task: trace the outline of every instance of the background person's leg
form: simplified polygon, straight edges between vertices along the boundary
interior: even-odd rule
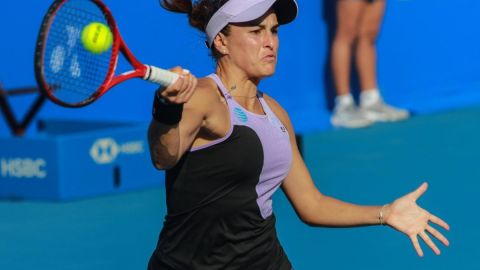
[[[357,69],[360,79],[361,90],[367,90],[377,88],[376,63],[377,59],[376,46],[376,40],[381,27],[383,17],[386,3],[382,0],[378,0],[366,5],[363,12],[360,20],[358,37],[355,56]]]
[[[334,126],[352,128],[364,127],[373,123],[368,119],[357,109],[350,91],[350,77],[353,53],[358,34],[363,12],[367,6],[367,2],[360,0],[337,0],[336,6],[337,24],[336,33],[332,44],[331,57],[331,66],[336,92],[335,105],[331,121]]]
[[[336,88],[337,95],[344,95],[350,93],[350,72],[353,48],[359,31],[359,25],[361,21],[362,14],[367,5],[365,1],[351,0],[337,0],[337,27],[334,40],[332,44],[331,59],[332,70]]]
[[[382,24],[386,4],[385,0],[376,0],[367,4],[360,20],[359,31],[355,55],[357,71],[360,78],[361,91],[360,98],[360,102],[361,110],[367,118],[373,121],[398,121],[409,117],[408,111],[390,106],[384,103],[381,97],[380,91],[378,90],[376,65],[377,61],[376,40]]]

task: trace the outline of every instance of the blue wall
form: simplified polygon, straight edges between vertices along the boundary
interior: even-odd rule
[[[393,104],[406,107],[420,114],[459,107],[480,102],[480,80],[477,75],[480,65],[477,60],[480,53],[478,48],[480,30],[477,26],[475,17],[480,9],[480,2],[476,0],[389,0],[385,20],[379,42],[379,82],[386,100]],[[326,68],[330,31],[333,18],[333,0],[317,1],[299,0],[300,12],[298,19],[280,30],[281,44],[278,72],[275,76],[262,82],[261,89],[276,98],[289,112],[298,132],[306,132],[329,128],[328,95],[332,90],[328,72]],[[106,0],[118,23],[121,33],[132,51],[141,61],[165,67],[181,65],[190,69],[198,76],[205,76],[215,68],[203,43],[202,35],[189,27],[185,16],[166,12],[159,7],[156,0],[130,1],[120,1]],[[34,85],[33,58],[34,47],[39,26],[50,1],[3,1],[0,19],[2,36],[0,44],[0,81],[6,89]],[[108,120],[150,121],[151,96],[156,86],[139,80],[134,80],[117,87],[98,102],[82,109],[68,109],[59,107],[48,102],[39,113],[39,118],[74,118]],[[10,99],[20,117],[33,97]],[[9,133],[3,120],[0,120],[0,137]],[[124,62],[118,70],[124,70],[128,67]],[[21,17],[16,13],[19,8],[24,12]],[[31,127],[28,134],[35,133]]]

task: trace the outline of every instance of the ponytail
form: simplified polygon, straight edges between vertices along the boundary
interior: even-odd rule
[[[192,11],[192,7],[193,7],[192,1],[188,0],[160,0],[160,2],[161,6],[167,10],[174,12],[181,13],[186,13],[190,15]]]

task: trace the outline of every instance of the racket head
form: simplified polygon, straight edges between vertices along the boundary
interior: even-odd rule
[[[97,0],[56,0],[52,4],[44,18],[39,32],[35,52],[35,74],[39,87],[50,100],[62,106],[69,107],[81,107],[90,104],[106,92],[108,83],[112,80],[115,70],[119,53],[121,40],[116,24],[111,13],[103,3]],[[112,46],[105,52],[95,54],[85,49],[81,41],[81,35],[83,28],[93,22],[99,22],[109,27],[113,37]]]

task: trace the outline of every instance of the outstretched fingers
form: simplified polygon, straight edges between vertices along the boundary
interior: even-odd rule
[[[413,245],[418,255],[418,256],[423,257],[423,255],[424,255],[419,243],[418,238],[417,240],[417,235],[415,234],[416,235],[411,235],[410,238]]]
[[[446,246],[450,245],[449,244],[449,242],[446,237],[445,237],[437,230],[429,225],[427,225],[426,230],[432,235],[440,241]]]
[[[451,229],[450,228],[448,224],[444,221],[436,216],[432,214],[430,214],[430,221],[438,225],[447,230]]]
[[[441,233],[430,225],[426,225],[425,230],[426,231],[422,231],[417,234],[413,234],[409,236],[410,239],[417,253],[421,258],[424,254],[419,243],[417,235],[420,236],[427,246],[431,248],[433,252],[437,255],[440,255],[440,250],[430,237],[429,234],[433,236],[443,243],[445,246],[449,246],[449,242],[447,238]]]
[[[436,255],[440,255],[440,251],[436,245],[431,239],[428,235],[428,234],[423,231],[419,233],[420,236],[427,245],[433,250]]]

